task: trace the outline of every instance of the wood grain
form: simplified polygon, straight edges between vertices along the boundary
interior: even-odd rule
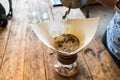
[[[0,80],[23,80],[23,74],[24,58],[25,46],[25,42],[24,38],[25,40],[26,28],[25,29],[26,25],[24,22],[25,18],[24,16],[26,15],[24,15],[25,9],[23,9],[24,7],[24,1],[18,1],[13,5],[16,5],[14,9],[14,16],[12,22],[11,29],[10,27],[10,32],[6,48],[2,64],[0,72]],[[12,2],[14,3],[15,0]],[[23,6],[20,5],[22,4]],[[21,11],[22,8],[22,13]]]
[[[9,37],[10,37],[8,41],[8,45],[7,45],[3,61],[1,69],[0,73],[1,72],[0,76],[2,76],[2,80],[10,80],[8,79],[13,80],[22,80],[23,64],[24,64],[23,59],[24,61],[24,50],[25,44],[24,40],[23,40],[25,36],[24,37],[25,31],[25,29],[20,29],[16,27],[20,27],[22,26],[16,25],[20,23],[15,23],[14,26],[14,30],[13,27],[11,31],[13,31],[11,32]],[[24,24],[23,27],[25,26]],[[6,76],[7,73],[7,78]]]
[[[119,80],[120,78],[120,70],[113,60],[112,59],[108,52],[100,41],[99,42],[97,38],[94,38],[88,46],[81,52],[83,56],[85,59],[87,65],[89,69],[92,76],[93,76],[93,80],[97,80],[95,79],[102,80]]]
[[[34,33],[30,27],[31,27],[30,24],[27,28],[26,41],[25,51],[24,58],[24,80],[46,80],[46,79],[45,76],[46,78],[45,71],[44,61],[43,52],[42,43],[40,41]]]
[[[27,33],[25,35],[25,48],[24,59],[24,63],[23,80],[46,80],[46,74],[45,69],[44,58],[43,54],[44,54],[43,50],[43,46],[41,45],[43,45],[34,32],[33,33],[32,26],[37,26],[33,24],[31,24],[32,22],[31,16],[30,14],[34,13],[32,12],[31,11],[35,11],[36,12],[37,7],[39,11],[39,7],[38,6],[40,5],[39,0],[37,0],[33,2],[29,0],[27,0],[26,4],[27,6],[27,11],[26,9],[27,13],[27,17],[28,25],[26,25],[26,31]],[[36,17],[36,19],[40,18],[40,14],[39,13]],[[29,11],[31,10],[29,9],[33,9],[34,10]],[[36,5],[37,4],[39,5]]]
[[[6,46],[9,33],[10,22],[7,27],[8,28],[1,29],[0,32],[0,66],[1,68],[3,58],[4,56],[4,54]]]
[[[28,25],[30,20],[29,16],[29,12],[28,8],[32,5],[28,5],[31,3],[29,0],[25,0],[23,1],[17,1],[16,5],[17,5],[14,10],[14,15],[13,24],[11,26],[8,42],[5,53],[2,65],[0,72],[0,80],[24,80],[22,79],[29,80],[34,80],[32,79],[38,80],[40,79],[45,80],[45,72],[43,58],[45,58],[41,55],[43,55],[41,46],[40,46],[41,44],[40,40],[37,39],[33,31],[32,30],[30,25]],[[39,42],[40,44],[38,44]]]
[[[1,68],[3,58],[4,56],[4,54],[7,42],[9,35],[10,28],[12,23],[12,19],[8,20],[8,23],[6,27],[4,28],[0,28],[0,66]],[[6,0],[5,1],[4,0],[0,1],[0,2],[4,7],[6,11],[6,14],[8,14],[9,8],[9,2]],[[14,1],[13,3],[15,4],[16,2],[15,0]],[[14,4],[13,7],[14,9],[15,7],[15,6]]]

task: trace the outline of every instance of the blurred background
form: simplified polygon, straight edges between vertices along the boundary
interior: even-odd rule
[[[105,7],[94,0],[90,0],[89,7],[89,17],[91,18],[95,17],[99,17],[100,19],[98,27],[96,34],[98,35],[99,39],[101,39],[107,27],[107,26],[111,20],[114,15],[115,11],[114,8],[109,8]],[[55,6],[61,6],[61,4],[60,0],[52,0],[52,4]],[[84,14],[85,15],[86,15],[85,11],[82,10]]]

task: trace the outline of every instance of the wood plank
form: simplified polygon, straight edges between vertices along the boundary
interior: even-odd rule
[[[0,74],[1,80],[22,80],[23,76],[23,72],[22,74],[23,70],[24,56],[24,50],[25,44],[24,40],[23,40],[25,36],[24,37],[25,31],[25,29],[21,29],[17,27],[22,27],[18,25],[20,23],[18,22],[17,24],[17,21],[14,25],[14,27],[13,25],[11,29],[12,33],[11,31],[9,38],[10,37],[8,40],[8,45],[7,45],[3,61],[2,66],[0,72],[1,72]],[[22,26],[25,27],[25,25]],[[7,73],[7,77],[6,75]]]
[[[24,60],[25,44],[25,40],[26,28],[25,28],[26,26],[25,21],[26,23],[25,19],[26,17],[24,16],[25,12],[26,12],[24,8],[25,6],[24,7],[25,2],[23,1],[19,1],[17,0],[17,3],[16,0],[14,0],[13,3],[16,2],[14,5],[17,5],[14,8],[14,16],[12,22],[13,22],[10,29],[10,32],[7,45],[6,48],[5,53],[2,64],[0,72],[0,80],[23,80],[23,70]],[[21,6],[22,5],[24,6]]]
[[[45,77],[45,68],[44,63],[43,50],[41,41],[39,40],[32,30],[30,24],[27,28],[26,41],[25,51],[24,58],[24,80],[46,80]]]
[[[41,44],[39,41],[37,37],[37,39],[34,37],[33,39],[34,34],[32,30],[30,25],[28,25],[29,23],[32,19],[30,21],[29,15],[29,11],[28,9],[31,5],[28,4],[32,2],[28,0],[23,0],[25,1],[18,1],[17,4],[16,9],[14,9],[14,17],[12,26],[10,30],[10,36],[9,34],[8,44],[6,48],[5,55],[4,57],[2,66],[0,72],[0,80],[23,80],[23,79],[27,80],[36,79],[40,79],[45,80],[45,71],[44,66],[42,54],[43,56],[43,54],[41,49],[43,48],[37,46],[41,45]],[[32,40],[33,40],[33,42],[29,42]],[[38,47],[38,49],[33,49]],[[35,8],[34,6],[33,10]],[[36,42],[36,43],[34,42],[35,40]],[[38,1],[34,2],[35,3]],[[31,40],[30,38],[31,36]],[[7,77],[6,75],[7,73]],[[34,48],[33,47],[34,45]]]
[[[1,68],[3,58],[4,56],[4,54],[6,46],[9,33],[9,28],[11,24],[9,20],[9,23],[6,28],[0,30],[0,66]]]
[[[104,48],[102,43],[95,37],[87,47],[81,52],[83,57],[84,57],[90,72],[92,76],[93,80],[119,80],[120,78],[120,69],[116,66],[115,62],[114,62],[106,49]]]
[[[8,20],[8,26],[7,24],[6,28],[0,28],[0,66],[1,68],[3,58],[4,56],[4,54],[6,46],[9,33],[10,28],[12,23],[12,19],[10,20]],[[0,1],[1,3],[4,7],[6,11],[7,14],[9,10],[9,4],[7,0],[3,1]],[[12,2],[15,4],[17,2]],[[13,9],[15,6],[14,4]]]
[[[107,70],[108,69],[110,74],[108,75],[111,75],[113,79],[117,79],[115,80],[119,79],[118,80],[120,79],[120,68],[118,67],[110,54],[111,53],[108,53],[107,49],[105,53],[104,53],[106,57],[101,60],[104,62],[106,62],[106,65],[108,62],[109,66],[107,66]],[[99,38],[99,36],[95,36],[96,42],[100,45],[101,49],[105,49],[104,48],[106,49],[102,43],[101,44],[101,40],[97,39]]]
[[[40,10],[39,6],[40,4],[39,0],[34,1],[28,0],[27,0],[26,4],[28,8],[27,8],[26,12],[27,10],[27,19],[29,24],[27,25],[26,26],[26,33],[25,37],[26,35],[25,42],[25,46],[24,61],[24,69],[23,76],[24,74],[23,79],[24,80],[46,80],[46,76],[44,62],[43,50],[41,41],[40,41],[33,31],[31,26],[37,26],[33,24],[31,24],[33,19],[33,18],[30,17],[33,15],[29,15],[35,12],[38,12],[36,10],[40,11],[38,10]],[[39,14],[34,18],[38,19],[38,23],[39,22],[40,14]],[[34,12],[30,12],[32,11],[34,11]],[[30,10],[31,8],[31,11]]]

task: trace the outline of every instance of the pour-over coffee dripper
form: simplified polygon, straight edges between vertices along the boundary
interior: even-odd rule
[[[61,21],[53,21],[42,23],[37,24],[37,26],[32,26],[33,29],[35,33],[38,37],[43,43],[54,51],[56,52],[57,56],[57,60],[54,64],[55,71],[59,74],[63,76],[67,76],[66,77],[75,75],[79,69],[79,64],[76,59],[77,59],[77,53],[83,49],[92,39],[94,36],[97,29],[98,21],[100,19],[96,18],[91,18],[87,19],[70,19],[62,23]],[[71,34],[75,36],[79,39],[80,43],[80,45],[78,49],[74,51],[70,52],[66,52],[59,50],[57,50],[53,44],[54,38],[60,35],[62,35],[63,34]]]

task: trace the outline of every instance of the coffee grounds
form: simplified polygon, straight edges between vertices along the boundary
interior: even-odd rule
[[[63,34],[54,38],[54,42],[52,43],[54,43],[54,47],[58,50],[64,51],[67,52],[72,52],[78,49],[80,44],[80,42],[78,38],[72,34]]]

